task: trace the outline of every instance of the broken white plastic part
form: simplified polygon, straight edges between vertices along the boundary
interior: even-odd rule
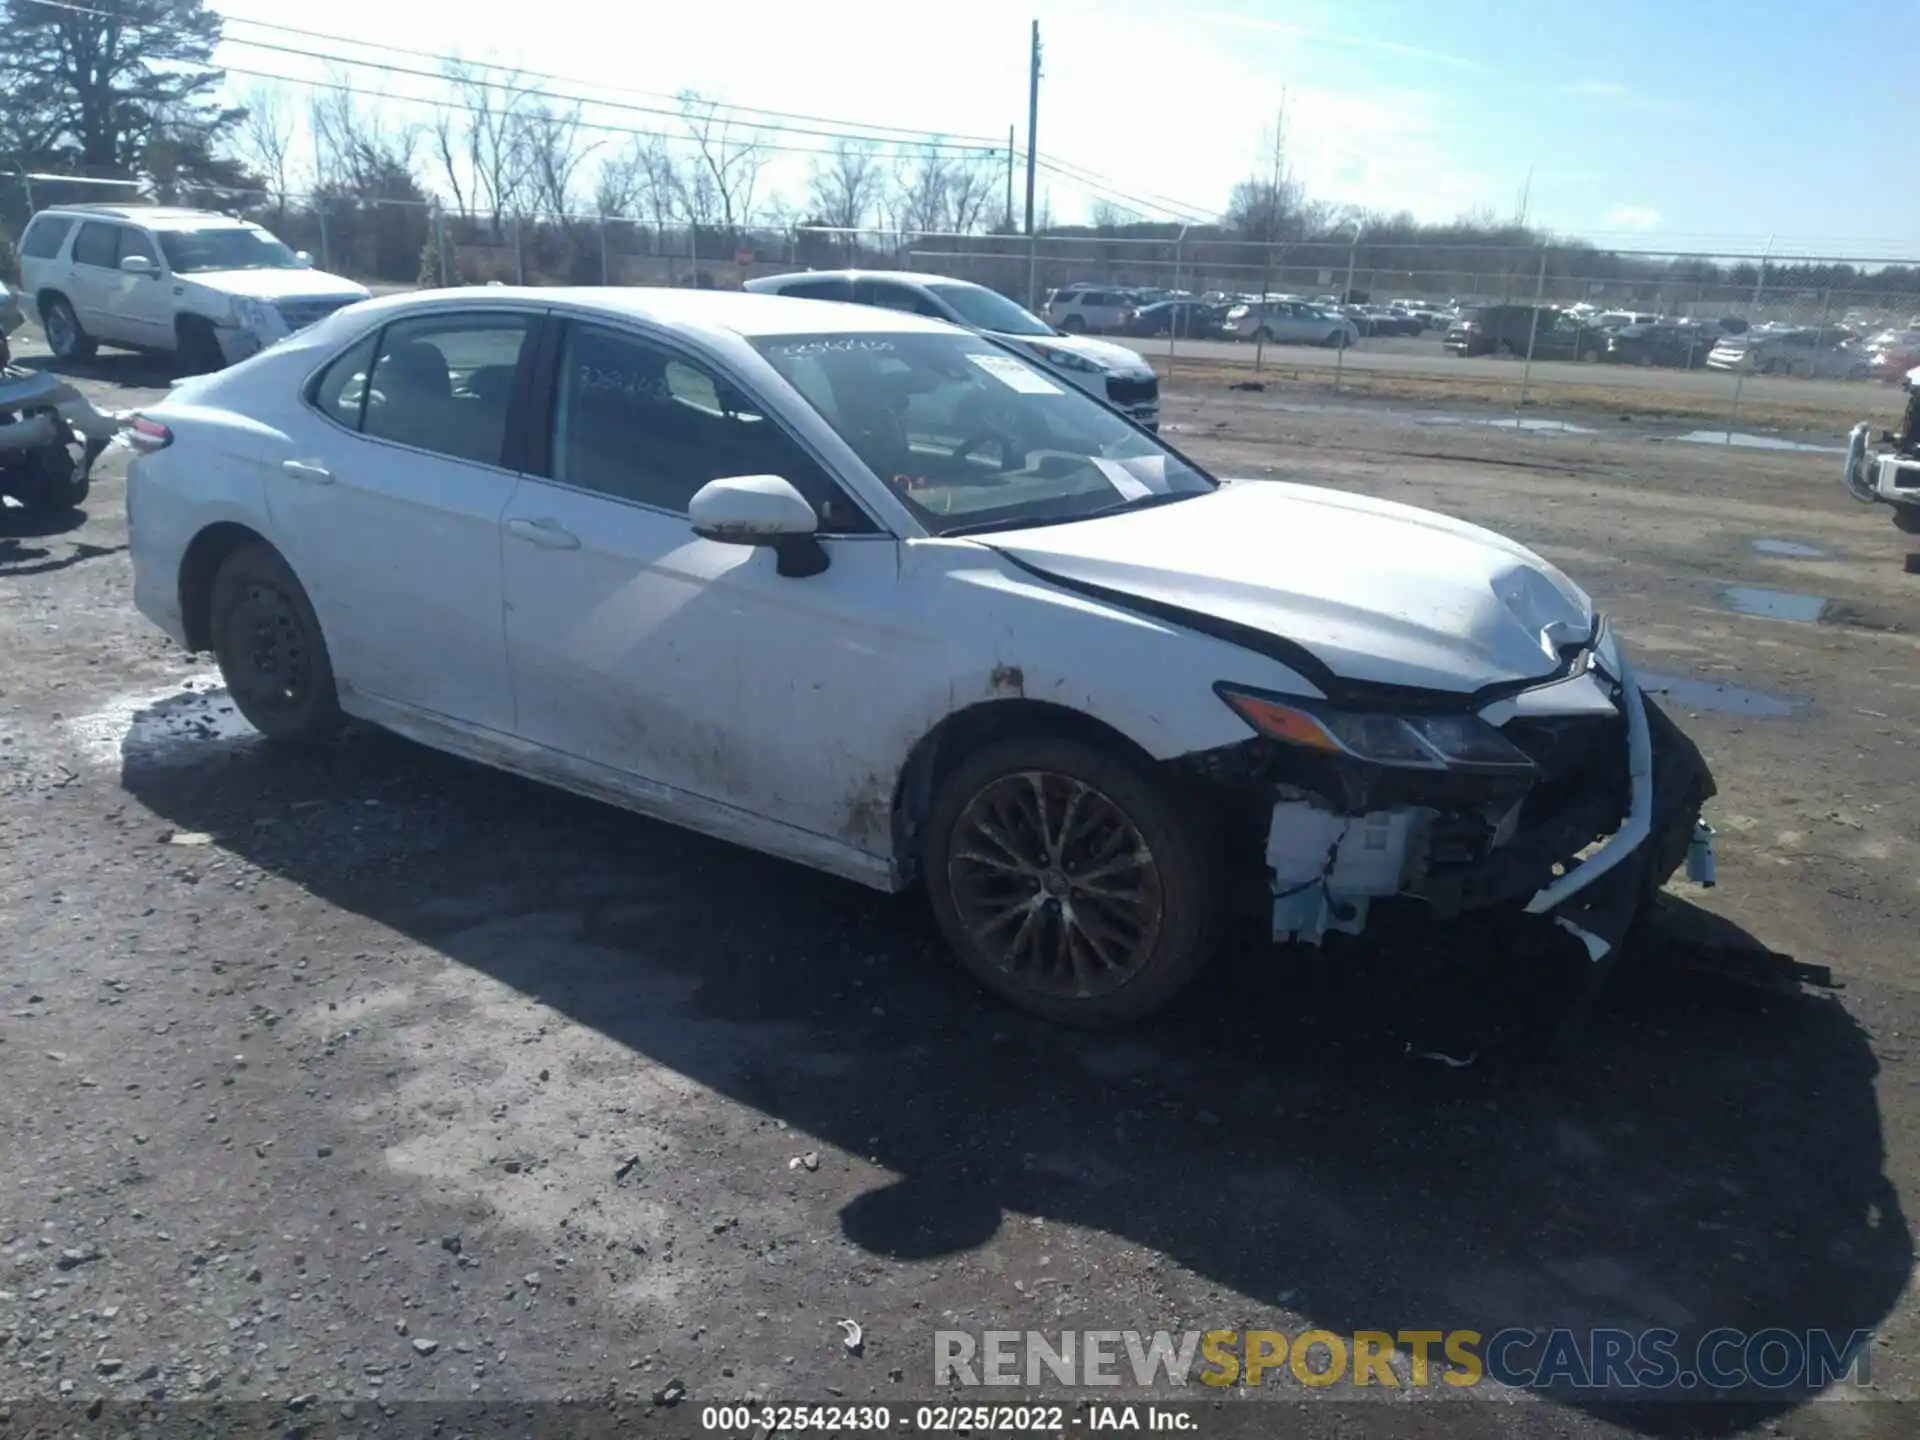
[[[1597,963],[1609,953],[1612,947],[1606,940],[1563,917],[1555,917],[1557,925],[1571,934],[1581,941],[1587,950],[1590,961]]]
[[[1651,743],[1643,695],[1623,655],[1618,660],[1618,676],[1628,723],[1630,802],[1626,821],[1597,851],[1532,897],[1526,907],[1528,913],[1542,914],[1585,889],[1629,856],[1651,834],[1653,797]]]

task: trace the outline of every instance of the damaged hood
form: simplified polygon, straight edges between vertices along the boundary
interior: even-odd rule
[[[1307,485],[1243,480],[1190,500],[1122,515],[992,535],[983,542],[1042,574],[1252,629],[1299,645],[1342,679],[1456,692],[1551,675],[1560,665],[1559,647],[1592,634],[1592,602],[1566,576],[1531,551],[1491,531],[1412,507]]]
[[[221,294],[273,301],[352,296],[363,300],[371,294],[365,287],[349,279],[313,269],[260,268],[241,270],[192,272],[174,275],[177,283],[196,286]]]

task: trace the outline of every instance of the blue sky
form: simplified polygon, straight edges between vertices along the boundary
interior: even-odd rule
[[[1912,185],[1898,69],[1920,38],[1920,0],[1823,0],[1819,6],[1698,0],[969,0],[963,6],[860,0],[717,0],[620,6],[598,0],[333,0],[318,11],[303,0],[213,0],[222,12],[440,53],[449,50],[567,77],[609,97],[692,87],[727,101],[867,122],[1001,138],[1015,121],[1024,146],[1027,23],[1039,18],[1046,47],[1039,150],[1138,198],[1142,213],[1217,212],[1235,180],[1264,167],[1284,90],[1290,167],[1316,198],[1444,220],[1470,210],[1512,214],[1531,172],[1530,213],[1536,224],[1604,240],[1688,249],[1777,243],[1873,257],[1920,250],[1920,196]],[[431,85],[362,71],[355,81],[384,92],[394,120],[415,119]],[[320,63],[230,45],[221,57],[232,66],[321,79]],[[1085,218],[1092,190],[1056,176],[1042,182],[1057,219]],[[770,168],[766,184],[799,199],[807,161],[789,155]],[[308,43],[234,25],[229,37]]]

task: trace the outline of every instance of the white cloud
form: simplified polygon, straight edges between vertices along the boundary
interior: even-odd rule
[[[1661,213],[1650,207],[1621,204],[1615,206],[1606,213],[1604,224],[1611,229],[1638,232],[1652,231],[1660,227]]]

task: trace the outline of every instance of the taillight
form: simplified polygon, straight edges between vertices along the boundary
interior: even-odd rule
[[[171,445],[174,437],[168,426],[143,416],[136,416],[126,432],[129,445],[134,449],[144,454],[154,453]]]

